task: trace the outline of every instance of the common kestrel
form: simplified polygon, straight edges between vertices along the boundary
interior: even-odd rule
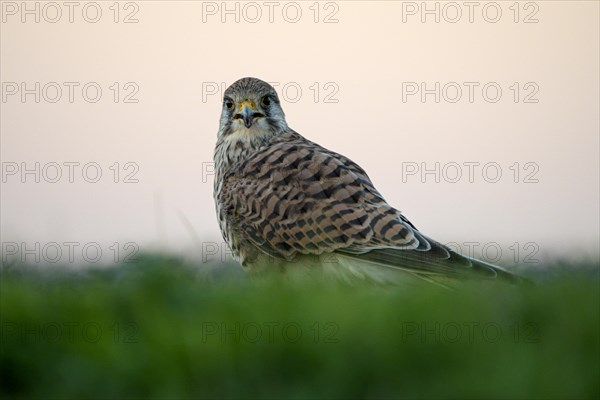
[[[364,170],[350,159],[308,140],[288,127],[277,93],[271,85],[257,78],[241,78],[227,88],[224,95],[217,142],[214,155],[216,169],[214,195],[220,228],[235,257],[244,268],[252,272],[273,270],[288,273],[320,272],[347,280],[358,279],[383,283],[403,281],[407,277],[417,277],[438,283],[468,278],[501,278],[519,282],[518,277],[498,267],[460,255],[422,234],[400,211],[388,204],[374,186]]]

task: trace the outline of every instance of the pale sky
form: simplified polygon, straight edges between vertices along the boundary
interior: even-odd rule
[[[193,2],[148,1],[121,3],[117,11],[112,2],[80,3],[72,9],[60,3],[27,2],[28,14],[20,2],[2,2],[1,49],[1,159],[2,163],[1,222],[3,254],[25,246],[45,260],[52,259],[57,242],[65,262],[70,245],[79,256],[84,247],[100,248],[105,258],[133,251],[128,242],[142,250],[155,248],[188,254],[223,246],[213,206],[211,164],[221,106],[222,89],[240,77],[253,76],[276,84],[290,126],[306,137],[361,164],[387,201],[402,211],[425,234],[443,243],[478,243],[479,248],[500,248],[506,258],[519,250],[518,261],[534,250],[538,259],[577,254],[599,257],[599,2],[556,1],[479,3],[471,9],[461,3],[429,2],[426,14],[420,2],[368,1],[251,3]],[[197,240],[180,216],[190,223]]]

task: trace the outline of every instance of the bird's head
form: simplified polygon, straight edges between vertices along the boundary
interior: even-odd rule
[[[238,80],[228,87],[224,93],[219,132],[219,138],[234,134],[253,136],[272,136],[288,129],[276,90],[269,84],[256,78],[247,77]]]

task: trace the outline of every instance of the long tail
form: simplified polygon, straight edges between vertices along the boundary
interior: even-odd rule
[[[440,282],[446,282],[466,280],[497,280],[509,282],[514,284],[531,283],[526,279],[518,276],[500,267],[472,258],[463,256],[432,240],[428,239],[431,246],[428,250],[408,250],[389,247],[385,248],[364,249],[359,251],[338,250],[337,254],[344,258],[355,260],[347,264],[356,268],[360,265],[378,266],[388,272],[407,272],[425,279]]]

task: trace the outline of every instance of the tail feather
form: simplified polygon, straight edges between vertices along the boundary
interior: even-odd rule
[[[515,283],[522,283],[526,280],[500,267],[472,258],[463,256],[432,240],[428,239],[431,246],[428,250],[405,250],[391,247],[385,248],[362,249],[362,251],[339,249],[338,253],[362,263],[374,264],[383,267],[411,273],[428,279],[439,280],[460,280],[471,279],[500,280]]]

